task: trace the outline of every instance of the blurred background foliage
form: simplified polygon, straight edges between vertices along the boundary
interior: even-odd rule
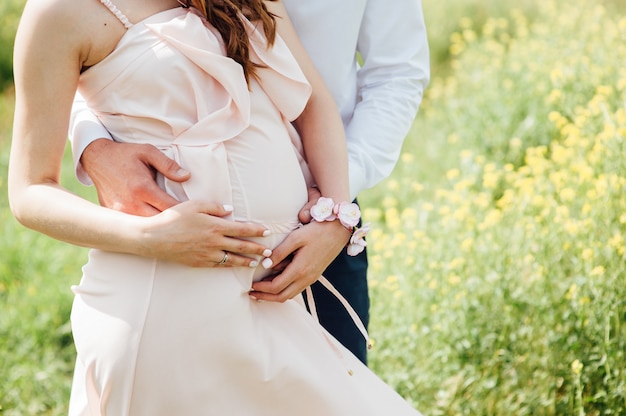
[[[370,366],[426,415],[626,415],[626,164],[625,160],[626,106],[626,3],[622,0],[582,0],[575,4],[561,0],[423,0],[432,58],[432,81],[393,176],[361,196],[365,219],[374,223],[369,245],[372,318],[370,332],[375,342]],[[2,0],[0,7],[0,147],[0,413],[7,415],[66,415],[74,353],[68,320],[72,298],[69,286],[77,282],[87,252],[23,229],[11,216],[6,198],[6,175],[13,109],[11,58],[14,36],[24,0]],[[73,191],[94,200],[94,192],[75,183],[69,153],[64,164],[63,182]]]
[[[13,44],[18,23],[25,1],[23,0],[3,0],[0,3],[0,89],[4,88],[12,83],[12,64]]]

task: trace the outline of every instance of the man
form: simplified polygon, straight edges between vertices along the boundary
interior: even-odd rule
[[[355,198],[361,190],[372,187],[390,174],[397,161],[405,137],[413,121],[429,79],[429,63],[427,39],[420,0],[343,0],[338,2],[329,0],[284,0],[288,13],[301,40],[331,92],[340,110],[345,129],[348,149],[351,197]],[[107,131],[79,103],[74,111],[71,136],[79,180],[89,184],[88,174],[96,185],[101,204],[140,215],[154,215],[178,202],[162,192],[153,181],[155,170],[175,181],[188,180],[189,174],[152,147],[113,143]],[[276,265],[280,273],[273,281],[255,284],[253,295],[260,300],[283,301],[294,296],[315,280],[314,271],[308,274],[295,273],[280,260],[295,252],[291,261],[306,265],[309,258],[318,258],[324,242],[317,239],[288,239],[276,249],[264,266]],[[365,325],[368,321],[367,258],[365,252],[353,258],[344,252],[330,264],[324,275],[354,308]],[[337,299],[322,287],[313,286],[319,319],[323,326],[358,357],[366,363],[366,346],[361,334]],[[246,248],[237,246],[238,239],[254,236],[254,231],[232,222],[220,222],[214,231],[224,243],[218,249],[230,252],[232,265],[244,265],[247,258]],[[310,220],[308,209],[320,196],[311,188],[309,202],[299,216],[304,223]],[[138,177],[140,171],[144,179],[129,184],[125,179]],[[225,213],[208,213],[217,216]]]

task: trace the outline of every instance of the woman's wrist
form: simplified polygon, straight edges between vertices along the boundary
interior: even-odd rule
[[[347,245],[347,253],[352,256],[355,256],[363,251],[367,245],[365,237],[369,231],[369,223],[365,224],[361,227],[356,226],[361,222],[361,213],[357,204],[350,202],[342,202],[336,203],[332,198],[320,197],[315,205],[311,207],[310,211],[313,221],[319,222],[336,221],[350,232],[350,239]]]

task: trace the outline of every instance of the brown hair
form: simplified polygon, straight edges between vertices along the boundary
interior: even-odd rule
[[[268,47],[272,46],[275,39],[276,29],[275,16],[267,10],[263,0],[188,0],[184,3],[197,9],[206,17],[207,21],[217,29],[221,35],[226,49],[227,56],[239,63],[243,68],[246,80],[255,75],[255,71],[258,65],[251,62],[249,56],[249,41],[246,29],[238,14],[242,15],[252,22],[256,22],[261,24],[268,42]]]

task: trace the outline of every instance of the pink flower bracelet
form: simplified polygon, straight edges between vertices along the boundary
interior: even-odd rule
[[[310,213],[314,221],[321,222],[339,220],[343,226],[347,228],[352,234],[347,247],[347,253],[351,256],[356,256],[364,250],[367,244],[365,237],[369,231],[369,223],[365,224],[361,227],[356,227],[361,218],[360,209],[356,203],[351,203],[343,202],[335,204],[332,198],[320,197],[315,205],[311,207]]]

